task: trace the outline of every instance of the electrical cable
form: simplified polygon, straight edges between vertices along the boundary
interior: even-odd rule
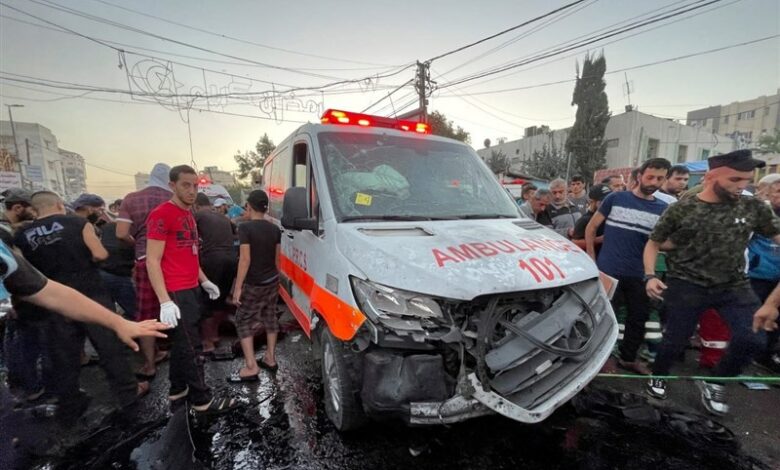
[[[696,10],[722,1],[724,0],[710,0],[705,3],[688,7],[685,9],[662,15],[658,17],[644,21],[599,35],[574,44],[558,48],[546,53],[501,67],[490,70],[480,72],[460,78],[439,86],[439,88],[445,88],[497,74],[509,70],[532,63],[592,44],[624,33]]]
[[[575,1],[536,17],[517,25],[494,34],[474,42],[444,53],[438,55],[427,60],[426,62],[430,63],[434,61],[448,56],[472,47],[495,38],[502,35],[523,27],[543,19],[584,2],[585,0],[577,0]]]
[[[394,68],[399,66],[358,61],[347,59],[331,57],[291,50],[255,42],[234,37],[224,34],[218,33],[164,18],[122,6],[103,0],[92,0],[106,5],[123,10],[185,28],[222,38],[227,39],[246,44],[277,51],[308,57],[316,58],[333,61],[367,65],[373,65],[373,68]]]

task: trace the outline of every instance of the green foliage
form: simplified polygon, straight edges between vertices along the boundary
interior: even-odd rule
[[[775,129],[773,134],[762,135],[759,139],[758,143],[757,152],[762,154],[767,153],[775,153],[780,154],[780,130]]]
[[[551,180],[558,177],[562,177],[566,174],[567,158],[566,153],[556,147],[555,142],[551,140],[550,144],[544,144],[541,151],[534,151],[530,159],[524,161],[521,165],[523,173],[540,179]]]
[[[611,115],[605,90],[604,75],[606,71],[606,61],[602,53],[597,57],[586,56],[583,65],[582,74],[577,80],[574,90],[572,104],[577,106],[576,119],[566,143],[566,151],[572,153],[572,174],[582,174],[587,180],[591,180],[596,170],[606,167],[606,144],[604,140],[604,135],[606,127]]]
[[[491,154],[487,161],[487,163],[492,172],[497,175],[507,172],[509,165],[509,160],[507,156],[503,151],[499,150],[491,150]]]
[[[459,126],[455,126],[453,122],[448,120],[445,115],[437,111],[434,111],[428,115],[428,123],[431,127],[432,134],[445,137],[451,138],[465,143],[470,144],[470,134]]]
[[[265,132],[256,144],[255,149],[243,152],[237,151],[234,158],[238,165],[238,177],[241,179],[245,178],[252,172],[261,169],[266,158],[272,153],[276,146]]]

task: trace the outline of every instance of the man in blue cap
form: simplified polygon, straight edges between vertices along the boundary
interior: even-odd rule
[[[776,313],[763,309],[746,276],[744,253],[752,234],[756,233],[780,243],[780,218],[775,217],[770,207],[758,199],[741,195],[743,191],[753,179],[754,169],[763,167],[765,162],[753,158],[750,150],[740,150],[708,158],[710,170],[705,176],[704,189],[696,195],[670,206],[658,221],[645,248],[644,259],[646,290],[650,297],[664,300],[668,313],[665,334],[652,370],[654,375],[667,376],[674,361],[684,349],[698,322],[699,317],[706,309],[715,308],[730,327],[731,338],[728,350],[713,371],[715,377],[738,376],[756,354],[764,350],[766,342],[766,332],[776,329]],[[721,415],[728,412],[724,386],[716,381],[698,381],[702,402],[710,413]],[[656,257],[662,246],[667,253],[668,272],[665,284],[655,276]],[[647,384],[647,393],[657,398],[666,398],[666,381],[653,377]]]

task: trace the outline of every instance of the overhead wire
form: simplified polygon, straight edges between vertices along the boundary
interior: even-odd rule
[[[523,27],[536,22],[572,7],[582,3],[587,0],[577,0],[555,9],[509,28],[476,41],[438,55],[427,60],[429,63],[462,51],[480,44]]]
[[[780,33],[738,43],[702,51],[682,55],[627,67],[620,68],[605,72],[605,75],[615,74],[624,72],[653,66],[719,52],[735,48],[742,47],[766,41],[780,37]],[[467,92],[467,96],[472,96],[496,94],[537,88],[576,82],[577,78],[571,78],[517,87],[486,91]],[[583,76],[582,78],[589,78]]]
[[[229,61],[190,55],[150,48],[142,46],[114,41],[103,38],[95,38],[104,42],[121,48],[127,52],[127,48],[163,54],[167,56],[179,57],[218,64],[241,66],[242,67],[265,67],[243,62]],[[36,23],[0,13],[0,18],[4,18],[16,22],[51,31],[65,34],[78,35],[66,30]],[[337,68],[323,68],[299,67],[300,70],[315,71],[351,71],[374,70],[393,70],[401,65],[397,66],[377,67]]]
[[[92,0],[99,3],[147,17],[195,31],[238,42],[263,48],[302,56],[315,58],[332,61],[376,66],[372,68],[395,68],[399,66],[392,65],[367,62],[308,53],[292,50],[255,42],[235,37],[225,34],[211,31],[164,18],[116,4],[103,0]]]
[[[553,24],[558,22],[591,6],[600,0],[589,0],[590,3],[583,3],[574,9],[561,12],[555,17],[551,17],[544,22],[531,28],[530,30],[522,32],[516,36],[483,53],[480,54],[442,73],[442,75],[446,75],[454,71],[464,67],[482,59],[511,45],[540,31]]]
[[[460,78],[439,86],[439,88],[445,88],[450,86],[457,85],[489,76],[542,60],[546,58],[553,57],[575,49],[578,49],[621,34],[653,24],[723,1],[724,0],[709,0],[704,3],[695,4],[692,6],[687,6],[670,13],[665,13],[651,19],[645,20],[623,27],[611,30],[603,34],[592,36],[584,40],[577,43],[566,45],[545,53],[501,67],[476,73],[466,76]]]
[[[667,22],[648,28],[599,44],[600,48],[613,44],[653,31],[699,16],[721,9],[742,1],[743,0],[734,0],[727,3],[710,8],[705,11],[697,12],[688,16],[683,16]],[[571,57],[578,56],[582,51],[575,51],[570,54],[555,57],[554,59],[541,62],[529,67],[525,67],[521,70],[512,70],[507,73],[501,73],[496,76],[475,83],[465,84],[463,88],[468,88],[479,85],[506,78],[524,72],[564,60]],[[622,24],[633,19],[639,18],[666,8],[670,4],[663,7],[611,25],[594,31],[588,34],[601,31],[614,26]],[[575,39],[588,36],[585,34],[572,39],[558,45],[569,43]],[[550,50],[553,46],[543,49],[542,51]],[[534,55],[525,56],[528,58],[533,57]],[[503,63],[508,65],[511,61]],[[539,51],[533,54],[538,54]]]

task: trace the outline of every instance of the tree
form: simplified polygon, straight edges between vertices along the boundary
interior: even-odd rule
[[[502,173],[506,173],[508,169],[509,164],[509,160],[507,156],[503,151],[499,150],[491,150],[491,154],[487,161],[487,163],[492,172],[497,175]]]
[[[244,201],[244,194],[245,190],[249,189],[249,186],[241,183],[237,183],[236,185],[227,186],[226,189],[234,202],[234,203],[238,204],[242,204]]]
[[[437,111],[434,111],[428,115],[428,123],[431,127],[432,134],[450,138],[461,141],[468,144],[470,143],[470,134],[459,126],[456,127],[453,122],[448,120],[445,115]]]
[[[532,153],[531,158],[522,163],[522,169],[527,175],[542,179],[551,180],[564,175],[566,171],[567,162],[567,158],[565,153],[556,147],[555,142],[551,140],[550,144],[544,144],[541,151],[537,150]]]
[[[234,157],[239,166],[238,171],[238,177],[241,179],[245,178],[254,170],[262,168],[265,160],[272,153],[276,146],[265,132],[256,144],[255,149],[243,152],[237,151]]]
[[[761,154],[770,153],[775,153],[780,154],[780,130],[775,129],[773,135],[767,133],[759,138],[757,152]]]
[[[582,174],[587,180],[591,180],[595,171],[606,167],[606,144],[604,140],[605,129],[611,115],[609,111],[608,100],[605,90],[604,76],[606,69],[606,61],[602,53],[597,57],[586,55],[582,69],[582,75],[577,78],[573,96],[572,104],[577,106],[576,119],[566,142],[566,151],[572,153],[572,172]],[[579,64],[577,68],[579,76]]]

